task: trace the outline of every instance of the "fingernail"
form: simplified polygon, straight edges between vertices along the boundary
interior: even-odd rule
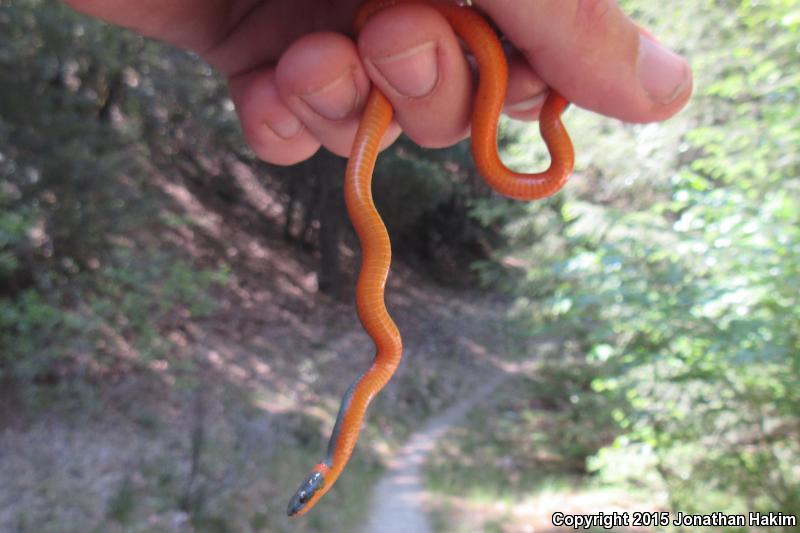
[[[279,137],[288,140],[297,135],[302,130],[302,124],[295,116],[284,120],[273,122],[265,122],[265,125]]]
[[[429,42],[417,46],[398,54],[373,60],[371,61],[394,89],[401,94],[408,97],[419,98],[429,94],[436,85],[438,78],[438,66],[436,46],[435,42]]]
[[[310,93],[299,95],[302,100],[318,114],[329,120],[341,120],[349,116],[355,108],[358,100],[358,93],[353,76],[349,72],[318,90]]]
[[[547,93],[543,92],[525,100],[512,104],[506,105],[504,109],[505,112],[524,112],[532,110],[542,105],[546,97]]]
[[[644,35],[640,35],[637,70],[640,83],[653,101],[662,104],[667,104],[675,100],[685,89],[689,80],[689,67],[685,60],[660,44]]]

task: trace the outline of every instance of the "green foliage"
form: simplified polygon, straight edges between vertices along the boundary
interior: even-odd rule
[[[181,321],[208,315],[214,308],[209,288],[226,281],[227,271],[196,268],[174,252],[164,253],[149,235],[161,232],[165,199],[147,180],[155,155],[176,150],[153,135],[138,143],[142,130],[155,130],[173,117],[152,104],[156,91],[165,100],[172,98],[202,110],[195,118],[224,123],[232,114],[221,105],[202,105],[197,95],[216,97],[211,82],[187,95],[188,85],[198,85],[191,74],[216,82],[205,68],[186,69],[185,83],[174,83],[173,66],[194,61],[185,54],[162,58],[157,47],[141,38],[85,19],[60,3],[27,0],[0,4],[0,189],[0,378],[16,384],[21,393],[32,384],[52,384],[168,356],[175,348],[163,333]],[[187,108],[175,105],[176,116]],[[127,52],[138,51],[134,63]],[[142,80],[141,71],[151,75]],[[123,355],[138,356],[129,361]]]
[[[102,336],[103,326],[107,326],[131,345],[136,352],[136,362],[142,365],[157,358],[168,357],[174,346],[160,328],[171,322],[202,318],[209,315],[215,309],[215,301],[210,292],[212,286],[227,283],[229,275],[227,268],[215,270],[198,269],[167,254],[154,254],[138,257],[127,253],[119,254],[116,263],[91,276],[87,281],[90,290],[87,301],[92,318],[98,325],[98,335]],[[98,347],[103,346],[113,354],[120,348],[119,343],[102,341]]]
[[[0,380],[10,377],[29,381],[57,367],[60,358],[64,355],[62,348],[69,338],[78,331],[79,324],[70,316],[63,313],[56,307],[45,301],[40,293],[34,290],[26,290],[15,300],[0,299]]]
[[[36,217],[33,210],[24,207],[14,210],[9,208],[11,203],[5,194],[0,189],[0,279],[7,282],[20,267],[19,257],[27,247],[28,239],[28,232],[34,229]]]
[[[395,252],[412,252],[427,263],[426,270],[444,283],[453,283],[470,273],[464,267],[477,259],[483,259],[493,244],[501,238],[495,226],[483,224],[472,215],[472,203],[478,199],[487,205],[506,205],[505,201],[490,193],[475,169],[468,142],[462,142],[448,149],[426,150],[414,145],[409,139],[401,138],[393,147],[382,154],[377,163],[373,188],[377,207],[389,230]]]
[[[579,338],[588,361],[605,368],[587,395],[604,394],[616,423],[624,430],[614,446],[599,454],[591,466],[611,478],[622,462],[645,458],[629,477],[666,487],[676,509],[706,511],[725,494],[730,509],[800,511],[800,425],[800,182],[800,74],[796,68],[800,46],[799,12],[795,2],[777,0],[724,5],[703,1],[679,10],[642,2],[626,3],[643,21],[656,20],[666,26],[683,17],[698,17],[687,34],[696,73],[696,95],[687,112],[671,124],[605,131],[598,142],[623,145],[632,134],[639,156],[601,171],[593,167],[580,169],[575,184],[559,205],[553,202],[525,207],[526,217],[503,218],[513,245],[499,256],[503,263],[517,267],[512,286],[520,297],[519,311],[538,328],[562,327]],[[602,127],[587,119],[576,124],[576,137]],[[483,264],[486,280],[498,279],[498,269]],[[650,170],[631,180],[631,165]],[[482,208],[478,215],[491,221],[492,213]],[[666,153],[670,156],[654,161],[651,155]]]
[[[129,478],[124,478],[108,503],[107,515],[111,519],[121,524],[128,523],[135,508],[135,496],[134,489]]]
[[[465,427],[450,431],[445,443],[439,446],[426,468],[429,488],[444,493],[466,495],[473,499],[492,501],[503,500],[516,501],[533,493],[572,483],[585,472],[587,459],[612,442],[619,431],[604,396],[591,393],[591,382],[601,378],[607,369],[600,365],[565,356],[563,346],[535,371],[535,377],[516,377],[503,384],[493,396],[491,405],[480,407],[471,412]]]
[[[427,212],[434,211],[439,204],[446,203],[457,191],[452,177],[440,162],[435,161],[412,148],[400,149],[395,148],[385,157],[381,157],[377,163],[374,193],[377,199],[379,211],[395,233],[407,231]]]
[[[209,293],[213,286],[226,283],[229,275],[226,268],[214,270],[193,268],[187,263],[166,254],[134,255],[122,253],[108,266],[99,271],[72,277],[70,286],[47,292],[31,288],[12,299],[0,298],[0,378],[11,378],[19,385],[56,381],[86,373],[100,373],[131,365],[145,365],[154,359],[169,357],[176,347],[163,331],[176,321],[203,318],[215,309],[215,301]],[[79,304],[67,305],[67,301],[77,299]]]
[[[29,228],[36,228],[37,242],[27,242],[29,257],[19,268],[31,268],[38,258],[72,263],[100,253],[106,248],[106,236],[111,231],[123,231],[136,224],[147,204],[136,202],[142,193],[136,181],[115,179],[118,175],[136,171],[136,156],[125,133],[98,115],[105,102],[102,98],[113,69],[122,70],[122,64],[108,64],[111,51],[122,46],[127,38],[120,33],[113,39],[102,26],[82,26],[77,16],[60,4],[43,10],[41,2],[30,1],[0,6],[0,33],[11,38],[0,53],[0,153],[2,204],[17,214],[26,214]],[[96,46],[104,39],[107,47]]]

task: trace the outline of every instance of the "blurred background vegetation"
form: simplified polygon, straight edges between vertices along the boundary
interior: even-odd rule
[[[508,505],[473,528],[513,532],[514,504],[556,487],[615,486],[665,509],[695,512],[757,510],[800,514],[800,6],[793,0],[658,2],[624,0],[623,9],[692,61],[696,92],[687,110],[664,124],[631,126],[572,108],[565,117],[576,144],[578,171],[562,193],[544,202],[520,204],[493,196],[475,173],[466,144],[427,152],[402,139],[381,158],[376,175],[376,197],[393,237],[398,267],[389,288],[411,351],[432,356],[410,361],[377,404],[351,472],[331,494],[326,521],[313,514],[294,531],[351,531],[365,511],[362,504],[386,457],[420,422],[469,390],[481,377],[481,367],[456,347],[464,330],[505,359],[539,358],[535,373],[514,378],[445,438],[427,465],[430,490],[472,501],[506,501]],[[186,526],[202,531],[288,530],[282,502],[321,452],[342,389],[369,354],[350,307],[358,249],[340,200],[343,161],[323,152],[304,164],[282,169],[257,161],[243,143],[224,81],[193,56],[81,17],[53,0],[0,1],[0,479],[0,529],[16,531],[161,530]],[[507,161],[527,168],[546,160],[535,126],[504,122],[502,143]],[[533,338],[561,338],[558,351],[538,356]],[[443,530],[459,528],[451,515],[436,524]],[[354,364],[339,372],[330,369],[341,357]]]

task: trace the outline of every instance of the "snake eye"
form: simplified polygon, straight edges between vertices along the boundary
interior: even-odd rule
[[[294,516],[305,508],[306,504],[311,500],[318,490],[324,486],[324,477],[321,472],[313,471],[300,486],[288,504],[287,512],[288,516]]]

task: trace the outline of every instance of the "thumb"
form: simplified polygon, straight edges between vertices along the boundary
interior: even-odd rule
[[[476,4],[485,11],[524,56],[531,67],[545,82],[578,106],[630,122],[648,122],[666,119],[676,113],[685,105],[691,93],[692,81],[691,70],[686,60],[659,43],[624,14],[614,0],[475,0]]]

